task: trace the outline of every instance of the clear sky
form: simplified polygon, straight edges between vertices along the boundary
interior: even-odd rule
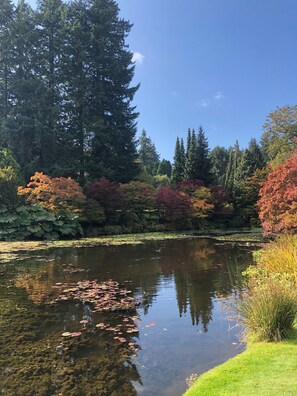
[[[172,160],[176,137],[186,137],[187,129],[203,126],[211,148],[217,145],[228,147],[238,140],[241,147],[245,147],[252,137],[260,138],[262,126],[269,112],[279,106],[297,104],[297,0],[117,0],[121,10],[120,15],[134,24],[128,39],[130,49],[135,52],[136,67],[135,82],[140,82],[141,86],[135,97],[135,103],[139,112],[138,128],[139,134],[144,127],[155,144],[161,157]]]

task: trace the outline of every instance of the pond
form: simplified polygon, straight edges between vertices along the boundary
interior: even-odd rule
[[[187,389],[186,380],[192,373],[199,374],[241,352],[245,345],[239,341],[241,330],[230,316],[230,308],[236,294],[240,292],[242,285],[242,272],[252,261],[251,247],[219,243],[209,239],[193,239],[153,241],[140,245],[56,249],[32,254],[30,258],[15,263],[3,265],[0,270],[0,313],[1,335],[0,392],[5,395],[126,396],[136,395],[149,396],[180,396]],[[63,298],[57,301],[57,294],[63,290],[78,290],[81,281],[96,281],[96,286],[111,279],[113,291],[118,285],[120,293],[138,302],[136,307],[131,306],[128,311],[111,310],[104,312],[96,311],[90,302]]]

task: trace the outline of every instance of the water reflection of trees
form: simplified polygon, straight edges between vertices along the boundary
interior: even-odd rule
[[[219,245],[208,239],[187,239],[148,243],[144,245],[113,247],[103,247],[88,249],[76,249],[58,250],[52,253],[51,259],[42,270],[33,277],[24,276],[19,282],[19,286],[25,287],[30,296],[36,302],[40,302],[49,291],[51,285],[58,281],[77,281],[82,278],[89,279],[107,280],[112,277],[133,291],[134,295],[141,297],[143,302],[142,306],[145,314],[153,304],[164,279],[173,279],[175,283],[178,309],[181,316],[190,313],[193,326],[202,324],[203,330],[207,332],[208,324],[212,320],[213,299],[216,295],[227,296],[236,288],[241,280],[241,273],[245,269],[248,257],[246,249],[237,246]],[[86,274],[64,274],[61,267],[71,264],[87,270]]]
[[[193,325],[202,324],[203,330],[207,333],[208,325],[212,318],[213,299],[216,295],[225,296],[229,295],[238,285],[241,281],[241,274],[246,266],[247,253],[241,248],[234,246],[231,251],[229,247],[223,246],[219,246],[207,239],[201,239],[199,240],[188,240],[183,243],[171,243],[170,251],[162,259],[161,268],[165,267],[166,273],[170,267],[174,277],[176,288],[177,303],[179,310],[180,316],[185,315],[189,309]]]
[[[16,350],[15,358],[9,366],[8,357],[2,365],[14,369],[9,386],[8,375],[4,374],[6,389],[13,389],[14,383],[22,386],[26,379],[18,363],[24,363],[23,356],[28,356],[28,372],[31,378],[30,383],[24,388],[29,395],[29,387],[34,390],[38,383],[35,362],[36,358],[44,373],[43,378],[52,387],[67,395],[76,395],[88,388],[91,394],[110,395],[114,392],[123,395],[132,395],[136,393],[132,381],[141,382],[130,351],[125,351],[113,338],[103,334],[94,333],[75,346],[69,346],[69,352],[59,356],[55,351],[57,336],[61,334],[61,322],[73,327],[83,316],[96,323],[104,319],[95,318],[91,310],[87,313],[77,306],[53,307],[48,310],[43,310],[44,295],[50,294],[51,286],[58,282],[76,282],[82,279],[96,279],[100,282],[113,278],[133,292],[135,296],[141,296],[143,300],[142,307],[146,313],[153,304],[165,281],[174,282],[178,308],[180,316],[190,314],[192,325],[200,325],[206,333],[209,323],[212,319],[213,299],[217,296],[229,296],[240,282],[241,273],[250,260],[246,250],[240,247],[220,246],[206,239],[188,239],[148,243],[144,245],[113,247],[103,247],[88,249],[64,249],[52,251],[44,264],[31,265],[20,272],[17,283],[35,303],[26,311],[31,313],[24,315],[21,310],[4,322],[2,329],[3,344],[7,343],[3,351],[9,356],[9,348]],[[77,274],[64,272],[63,268],[69,265],[85,268],[86,272]],[[9,339],[8,333],[12,328],[17,329],[13,339]],[[50,346],[50,350],[46,349],[45,338]],[[74,326],[70,331],[78,331]],[[22,335],[27,334],[26,342]],[[30,267],[32,272],[28,275]]]

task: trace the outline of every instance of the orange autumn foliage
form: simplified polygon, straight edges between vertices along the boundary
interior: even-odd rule
[[[38,204],[46,209],[54,211],[80,212],[80,208],[86,199],[82,189],[77,182],[70,178],[52,178],[40,172],[36,172],[30,179],[30,181],[26,187],[18,187],[18,194],[25,196],[27,203],[32,204]]]
[[[275,168],[272,172],[268,174],[266,181],[262,183],[262,187],[259,193],[260,198],[258,202],[259,216],[263,228],[266,234],[284,232],[296,232],[297,228],[297,152],[295,152],[285,163]]]

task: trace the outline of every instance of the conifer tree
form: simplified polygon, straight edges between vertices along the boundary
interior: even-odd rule
[[[194,169],[195,179],[199,179],[204,181],[205,185],[207,185],[211,182],[212,178],[211,173],[211,163],[209,155],[209,151],[208,142],[202,127],[200,127],[198,131],[196,144],[195,147],[195,167]]]
[[[162,159],[159,164],[158,166],[157,173],[159,175],[167,175],[169,179],[170,178],[172,173],[172,166],[170,161],[168,160]]]
[[[14,8],[10,0],[0,0],[0,43],[1,41],[0,50],[0,117],[0,121],[4,121],[6,118],[9,110],[11,98],[11,81],[12,75],[11,64],[12,60],[11,47],[11,41],[12,39],[11,30],[14,17]],[[0,145],[3,145],[6,139],[0,124]]]
[[[174,183],[178,183],[182,181],[184,178],[184,154],[183,141],[178,138],[177,137],[176,143],[175,150],[173,167],[172,172],[172,180]]]
[[[219,186],[224,186],[229,155],[228,154],[228,150],[223,147],[217,146],[210,152],[211,166],[211,172],[213,176],[214,184],[221,185]]]
[[[256,169],[261,169],[265,166],[264,160],[261,149],[256,140],[256,139],[252,138],[250,142],[248,147],[243,153],[238,167],[235,173],[235,183],[239,184],[241,183],[253,175]]]
[[[241,151],[239,145],[237,140],[234,146],[229,148],[229,156],[227,168],[226,173],[225,184],[225,188],[230,194],[234,195],[235,189],[235,175],[241,159]]]
[[[159,155],[156,150],[155,144],[152,142],[151,138],[147,136],[147,134],[145,130],[143,130],[139,139],[138,142],[139,149],[138,150],[139,160],[140,160],[143,167],[150,175],[154,175],[158,172],[157,171],[159,164]]]
[[[187,148],[185,166],[185,179],[188,180],[192,180],[197,178],[196,176],[197,172],[196,165],[196,153],[197,155],[196,148],[196,136],[194,128],[191,133],[190,128],[188,131],[187,144]]]

